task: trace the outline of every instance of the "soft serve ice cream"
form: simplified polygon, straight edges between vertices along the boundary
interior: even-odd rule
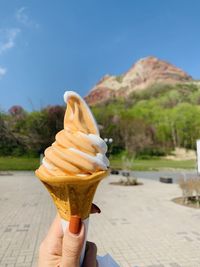
[[[42,164],[36,172],[36,174],[43,183],[49,192],[60,215],[62,225],[64,232],[68,224],[71,216],[76,215],[80,216],[84,223],[87,232],[88,219],[94,195],[99,182],[110,172],[108,170],[109,162],[106,156],[107,146],[103,139],[100,138],[98,128],[94,118],[89,108],[85,102],[76,92],[69,91],[64,94],[64,99],[67,105],[67,108],[64,119],[64,129],[57,133],[55,138],[55,142],[44,151],[45,156],[43,159]],[[80,261],[82,264],[85,248],[85,242],[84,244]]]
[[[67,107],[64,119],[64,129],[57,133],[53,144],[45,150],[42,164],[36,172],[36,174],[48,190],[55,204],[62,219],[68,221],[72,215],[79,215],[83,220],[89,217],[92,201],[98,184],[104,177],[108,175],[108,168],[109,162],[105,154],[107,150],[107,146],[103,139],[100,138],[98,128],[94,118],[89,108],[85,102],[76,92],[69,91],[64,94],[64,99],[67,104]]]
[[[108,169],[109,162],[105,155],[107,150],[107,146],[103,139],[100,138],[96,122],[90,110],[84,100],[76,93],[68,90],[64,95],[64,99],[67,104],[67,108],[64,120],[64,129],[57,133],[53,144],[45,150],[45,156],[41,165],[38,171],[41,175],[47,177],[70,176],[72,175],[85,177],[99,171],[104,171]]]

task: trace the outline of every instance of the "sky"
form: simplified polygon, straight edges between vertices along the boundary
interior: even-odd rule
[[[74,90],[82,96],[87,95],[90,89],[106,74],[119,75],[126,71],[139,59],[151,55],[167,61],[181,68],[196,79],[200,79],[200,1],[196,0],[86,0],[62,0],[56,1],[42,0],[0,0],[0,111],[7,111],[12,105],[20,105],[28,111],[37,110],[48,105],[64,104],[63,95],[66,90]]]

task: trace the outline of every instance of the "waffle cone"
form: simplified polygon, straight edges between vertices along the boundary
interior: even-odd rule
[[[100,171],[86,177],[72,176],[45,177],[39,170],[36,170],[36,174],[45,186],[49,192],[60,215],[62,219],[69,221],[72,215],[76,215],[80,216],[82,220],[83,220],[89,217],[91,207],[94,195],[96,191],[97,187],[99,183],[104,177],[108,175],[108,171]]]

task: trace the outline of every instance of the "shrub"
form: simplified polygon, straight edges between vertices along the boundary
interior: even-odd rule
[[[179,182],[179,187],[181,188],[182,192],[183,199],[183,203],[188,204],[189,201],[195,197],[197,207],[199,207],[200,205],[200,179],[199,177],[195,177],[187,179],[185,179],[182,177],[181,177],[178,182]]]

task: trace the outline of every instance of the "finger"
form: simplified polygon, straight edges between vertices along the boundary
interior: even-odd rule
[[[100,209],[96,204],[92,203],[91,209],[90,213],[92,214],[97,213],[101,213],[101,210]]]
[[[57,214],[51,226],[50,227],[50,228],[47,235],[49,237],[61,238],[63,238],[63,234],[64,236],[61,224],[61,220],[59,214]]]
[[[40,254],[57,255],[61,255],[62,253],[62,245],[63,233],[60,221],[60,219],[59,215],[57,215],[54,220],[50,228],[46,237],[40,246]]]
[[[81,222],[81,218],[77,216],[72,216],[68,229],[66,229],[63,240],[62,258],[61,262],[61,266],[64,267],[78,267],[79,265],[80,258],[82,247],[83,247],[85,232],[84,224],[82,223]]]
[[[97,267],[96,254],[97,256],[97,248],[95,244],[91,242],[87,242],[87,247],[83,263],[83,267]]]

